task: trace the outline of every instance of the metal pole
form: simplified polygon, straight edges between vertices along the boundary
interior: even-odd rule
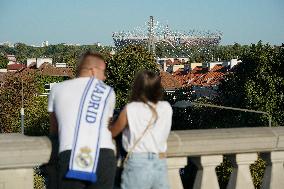
[[[21,134],[24,134],[24,108],[21,108]]]
[[[23,108],[24,104],[24,100],[23,87],[23,79],[21,78],[22,85],[21,96],[22,94],[22,98],[21,107],[22,105],[21,110],[21,133],[24,134],[24,106]]]
[[[203,106],[218,108],[222,109],[226,109],[238,111],[249,112],[263,114],[267,115],[269,119],[269,127],[273,126],[272,125],[272,116],[268,113],[266,112],[253,110],[245,109],[236,108],[223,106],[219,106],[210,104],[206,104],[200,103],[191,102],[192,105]]]
[[[250,112],[263,114],[270,115],[266,112],[253,110],[246,109],[236,108],[223,106],[219,106],[210,104],[206,104],[200,103],[191,102],[191,104],[198,106],[204,106],[218,108],[224,109],[235,110],[239,111]]]
[[[150,21],[148,23],[148,33],[149,31],[148,36],[148,51],[151,53],[155,56],[155,47],[154,36],[155,38],[154,29],[154,20],[153,16],[150,16]]]
[[[231,107],[221,106],[209,104],[192,102],[184,100],[176,102],[174,106],[184,108],[190,106],[203,106],[217,108],[221,109],[225,109],[237,111],[249,112],[263,114],[267,115],[269,119],[269,127],[273,126],[272,125],[272,116],[268,113],[266,112],[253,110],[245,109]]]

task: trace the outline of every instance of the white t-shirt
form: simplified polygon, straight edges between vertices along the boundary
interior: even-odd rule
[[[48,106],[48,112],[55,112],[58,124],[59,144],[59,152],[72,149],[74,134],[76,125],[77,115],[81,98],[86,85],[90,78],[88,77],[80,77],[74,79],[65,81],[54,85],[51,90],[49,97]],[[104,116],[106,120],[102,120],[103,126],[102,125],[100,146],[101,148],[116,149],[112,141],[112,137],[111,133],[108,128],[109,120],[113,115],[114,110],[115,106],[115,94],[112,89],[108,102],[106,102],[106,107],[105,112],[110,116]],[[93,83],[95,85],[98,81],[96,78]]]
[[[136,146],[132,152],[140,153],[147,152],[159,153],[166,152],[167,148],[167,140],[171,129],[172,119],[172,113],[173,113],[171,105],[166,101],[159,101],[156,105],[156,109],[158,116],[156,123],[150,127],[146,133],[140,141]],[[142,134],[149,123],[152,116],[152,112],[149,107],[145,103],[139,102],[132,102],[127,105],[126,108],[128,122],[128,126],[123,132],[123,146],[127,152],[129,151],[133,145]]]

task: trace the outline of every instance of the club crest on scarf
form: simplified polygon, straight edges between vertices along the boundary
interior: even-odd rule
[[[88,147],[83,147],[81,148],[80,149],[80,153],[76,156],[76,160],[75,160],[77,165],[82,168],[86,168],[90,166],[91,164],[92,166],[92,158],[90,154],[91,153],[91,149]]]

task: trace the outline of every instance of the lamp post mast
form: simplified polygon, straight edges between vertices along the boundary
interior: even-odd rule
[[[22,87],[21,92],[22,99],[21,102],[21,112],[20,110],[21,116],[21,134],[24,134],[24,100],[23,85],[23,78],[21,78]]]
[[[220,106],[211,104],[199,103],[193,102],[182,100],[183,101],[179,101],[174,104],[174,107],[178,107],[183,108],[191,106],[200,106],[211,107],[221,109],[225,109],[237,111],[248,112],[256,113],[260,114],[264,114],[268,116],[269,120],[269,127],[273,126],[272,125],[272,117],[269,113],[261,111],[252,110],[246,109],[237,108],[224,106]]]
[[[154,20],[153,16],[150,16],[150,21],[148,23],[148,33],[149,31],[148,36],[148,51],[151,53],[155,56],[155,41],[154,37],[155,39],[154,26]]]

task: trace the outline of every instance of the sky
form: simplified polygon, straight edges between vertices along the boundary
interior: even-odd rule
[[[278,45],[284,42],[284,0],[99,0],[0,0],[0,42],[9,41],[13,43],[18,42],[22,42],[28,44],[40,45],[42,41],[48,40],[50,44],[69,43],[89,44],[100,42],[104,45],[113,45],[112,32],[133,30],[136,27],[143,26],[148,20],[150,16],[162,23],[167,23],[171,29],[186,31],[195,29],[203,31],[208,30],[213,31],[220,30],[223,34],[221,44],[232,44],[236,42],[242,44],[248,44],[255,43],[261,40],[266,43]]]

